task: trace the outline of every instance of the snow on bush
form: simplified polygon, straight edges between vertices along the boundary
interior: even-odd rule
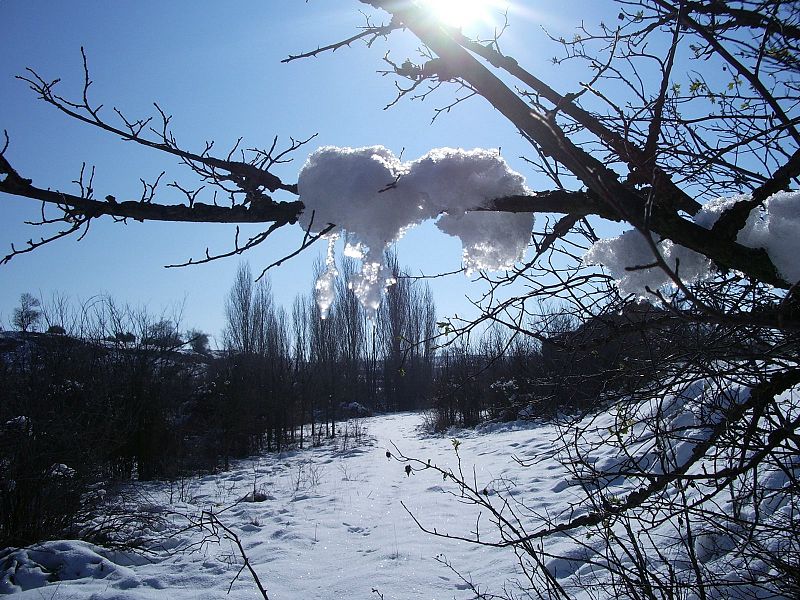
[[[347,232],[345,254],[362,260],[362,270],[351,284],[362,306],[373,312],[378,307],[382,290],[393,282],[384,260],[385,249],[401,237],[407,229],[429,219],[438,218],[437,225],[443,232],[460,238],[463,249],[463,262],[469,273],[478,269],[496,270],[509,267],[522,256],[529,240],[533,222],[532,214],[503,214],[475,211],[492,199],[527,193],[523,177],[509,168],[497,152],[481,149],[469,150],[444,148],[432,150],[415,161],[403,162],[384,146],[353,148],[328,146],[319,149],[310,155],[299,174],[298,185],[300,197],[305,207],[299,223],[310,232],[320,232],[329,225],[336,225],[327,236],[330,244],[326,270],[317,282],[315,295],[324,317],[333,299],[333,282],[336,277],[333,246],[342,232]]]
[[[763,208],[753,209],[745,225],[738,234],[737,242],[750,248],[764,248],[781,275],[787,282],[794,283],[800,280],[800,262],[796,258],[800,249],[800,192],[780,192],[765,200]],[[599,240],[589,250],[583,259],[588,264],[604,265],[616,279],[621,295],[633,294],[642,297],[646,296],[648,287],[653,290],[672,282],[664,270],[655,265],[656,261],[652,246],[641,232],[632,229],[615,238]],[[711,261],[698,253],[676,244],[669,240],[652,239],[665,263],[678,274],[681,280],[688,283],[714,276],[714,269]],[[749,195],[739,195],[728,198],[721,198],[708,202],[693,219],[697,224],[710,230],[721,215],[729,208],[738,202],[750,199]]]

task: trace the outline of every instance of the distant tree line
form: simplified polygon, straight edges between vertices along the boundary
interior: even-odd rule
[[[346,259],[340,267],[342,276],[337,284],[334,302],[324,320],[312,295],[297,296],[290,314],[275,304],[269,282],[265,278],[254,284],[248,264],[241,264],[225,304],[226,324],[221,352],[211,365],[209,371],[211,391],[207,400],[211,405],[224,407],[223,414],[208,419],[205,429],[215,438],[222,441],[221,455],[226,458],[262,451],[280,450],[292,443],[302,447],[336,435],[336,422],[344,418],[363,416],[378,411],[410,410],[429,407],[434,367],[435,309],[428,286],[414,283],[402,275],[395,257],[390,257],[390,267],[398,283],[391,287],[373,320],[347,285],[356,271],[354,263]]]
[[[685,369],[698,356],[706,356],[716,351],[731,351],[738,342],[731,338],[723,348],[724,341],[714,338],[710,327],[688,323],[673,312],[618,297],[598,315],[581,317],[555,305],[538,316],[535,329],[495,324],[476,336],[457,336],[452,343],[439,350],[436,363],[431,424],[435,430],[442,431],[450,427],[472,427],[482,422],[555,417],[559,414],[583,414],[598,409],[608,398],[637,395],[678,363]],[[755,350],[745,345],[738,350],[743,356]]]

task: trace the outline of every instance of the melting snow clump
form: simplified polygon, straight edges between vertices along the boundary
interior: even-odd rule
[[[443,232],[460,238],[463,250],[463,262],[469,273],[478,269],[496,270],[510,267],[521,258],[529,241],[534,217],[528,213],[503,214],[473,210],[496,198],[529,193],[522,176],[512,170],[496,151],[441,148],[429,152],[415,161],[403,162],[384,146],[353,148],[328,146],[319,149],[310,155],[299,174],[298,191],[305,208],[300,218],[300,225],[311,232],[320,232],[331,224],[335,226],[327,235],[329,243],[327,268],[316,283],[316,296],[321,312],[325,317],[333,299],[333,282],[337,276],[332,248],[342,231],[349,233],[345,253],[362,261],[362,269],[351,284],[361,304],[372,313],[377,309],[383,289],[394,282],[384,260],[384,250],[408,229],[428,219],[438,218],[437,225]]]
[[[748,247],[765,249],[781,276],[789,283],[800,282],[800,262],[796,258],[800,250],[800,192],[780,192],[765,200],[763,207],[752,210],[745,225],[738,233],[737,242]],[[583,259],[588,264],[600,264],[606,267],[616,279],[620,293],[624,295],[633,294],[643,297],[647,296],[647,287],[653,290],[672,282],[664,270],[655,265],[656,259],[651,245],[642,233],[632,229],[615,238],[599,240],[589,250]],[[657,249],[667,265],[678,273],[681,280],[688,283],[713,277],[714,267],[708,259],[698,253],[667,240],[654,239]],[[751,199],[749,195],[739,195],[728,198],[720,198],[707,202],[694,218],[695,223],[710,230],[725,211],[738,202]]]
[[[384,252],[389,245],[401,238],[406,230],[426,220],[437,219],[438,229],[461,240],[463,252],[462,260],[468,274],[480,269],[497,270],[508,268],[521,259],[529,241],[533,223],[532,213],[504,213],[477,210],[493,199],[530,193],[522,176],[511,169],[496,151],[435,148],[417,160],[404,162],[383,146],[354,148],[326,146],[311,154],[299,173],[298,190],[305,207],[299,221],[303,228],[315,234],[333,225],[326,235],[329,243],[326,268],[316,283],[316,300],[324,319],[332,303],[336,276],[334,248],[343,231],[347,233],[344,254],[360,259],[363,267],[350,284],[361,304],[373,315],[379,305],[382,291],[395,282],[385,263]],[[656,261],[655,249],[666,264],[686,283],[713,277],[715,270],[710,260],[700,254],[666,239],[648,239],[640,232],[633,229],[617,237],[597,241],[583,258],[587,264],[603,264],[615,278],[621,294],[647,297],[647,288],[654,290],[673,282]],[[736,240],[744,246],[765,249],[783,278],[790,283],[800,282],[800,261],[795,260],[800,250],[800,192],[782,192],[769,197],[762,206],[753,210]],[[699,225],[709,230],[724,211],[750,196],[741,195],[709,201],[693,219]]]

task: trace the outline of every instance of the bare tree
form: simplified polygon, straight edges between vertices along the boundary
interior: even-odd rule
[[[247,354],[254,352],[253,283],[251,271],[248,263],[241,263],[237,271],[234,283],[225,304],[225,310],[227,323],[224,333],[225,343],[228,348],[238,353]]]
[[[287,319],[284,311],[275,306],[270,283],[266,277],[254,284],[248,263],[241,263],[225,306],[227,324],[223,333],[225,342],[224,378],[227,396],[230,404],[223,417],[232,436],[239,436],[232,443],[231,452],[237,455],[260,450],[264,443],[267,450],[281,449],[287,438],[293,436],[297,417],[289,380],[292,362]]]
[[[387,265],[396,283],[387,289],[386,296],[376,316],[377,331],[382,348],[384,367],[383,382],[387,405],[392,410],[409,410],[427,407],[433,370],[436,311],[427,283],[411,279],[402,271],[396,254],[390,252],[387,256]]]
[[[337,337],[341,345],[341,350],[343,394],[343,402],[364,401],[362,394],[364,380],[361,372],[366,346],[366,338],[371,327],[366,318],[364,310],[350,285],[357,270],[354,259],[346,258],[342,262],[340,269],[340,277],[337,281],[336,290],[336,300],[332,316],[335,323],[335,328],[338,332]]]
[[[78,319],[69,299],[66,295],[54,292],[51,296],[50,300],[43,303],[42,310],[42,317],[49,331],[55,328],[61,328],[64,333],[71,333],[75,330]]]
[[[323,417],[322,421],[324,425],[326,437],[334,436],[336,431],[335,424],[338,417],[337,412],[337,406],[345,398],[341,398],[340,372],[338,367],[340,363],[342,346],[339,342],[336,319],[328,318],[323,319],[318,304],[310,300],[307,304],[308,312],[307,317],[309,328],[309,351],[310,362],[315,368],[314,384],[315,402]],[[323,264],[318,260],[314,266],[314,280],[323,270]],[[317,430],[317,436],[321,435],[323,431]]]
[[[41,305],[40,301],[35,297],[29,293],[23,293],[20,297],[19,306],[13,310],[12,325],[19,330],[26,333],[30,330],[35,330],[42,316]]]
[[[315,430],[315,422],[312,409],[313,403],[310,388],[311,372],[309,354],[310,350],[308,337],[309,327],[307,317],[309,313],[308,299],[301,295],[297,295],[293,301],[292,312],[292,392],[298,404],[298,415],[300,431],[299,444],[303,449],[304,441],[304,431],[306,424],[311,423],[311,437],[313,441]]]

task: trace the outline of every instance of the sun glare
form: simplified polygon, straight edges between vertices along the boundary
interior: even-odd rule
[[[459,28],[491,21],[490,9],[498,4],[497,0],[419,0],[419,3],[432,13],[441,22],[451,26]]]

